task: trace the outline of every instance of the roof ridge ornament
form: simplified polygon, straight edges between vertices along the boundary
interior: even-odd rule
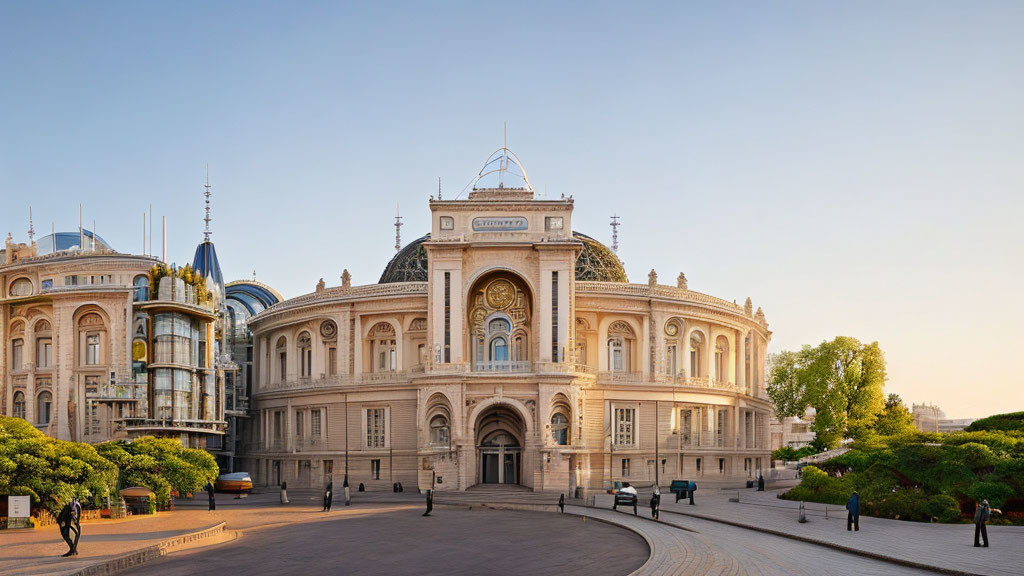
[[[206,171],[206,182],[204,186],[205,190],[204,194],[205,196],[205,216],[204,220],[205,224],[204,238],[204,242],[209,242],[211,233],[210,228],[211,217],[210,216],[210,207],[211,187],[209,183],[209,165],[207,162]]]

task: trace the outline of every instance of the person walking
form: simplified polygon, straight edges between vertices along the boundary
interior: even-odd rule
[[[652,518],[659,519],[660,511],[660,501],[661,495],[659,487],[655,484],[654,489],[650,503]]]
[[[280,502],[282,505],[289,504],[289,501],[287,493],[287,482],[282,482],[280,486]]]
[[[323,502],[323,511],[328,512],[331,510],[332,503],[333,499],[333,481],[329,481],[327,485],[324,493]]]
[[[974,547],[980,547],[979,540],[979,536],[984,540],[984,547],[989,547],[986,524],[990,517],[992,512],[1001,513],[999,509],[991,508],[987,499],[983,499],[980,505],[976,509],[974,520],[975,526]]]
[[[208,495],[208,510],[213,512],[216,508],[215,497],[215,488],[212,482],[208,482],[205,488]]]
[[[430,489],[427,490],[426,497],[426,512],[421,516],[429,516],[432,510],[433,494],[433,489],[436,478],[436,472],[432,471],[432,480]]]
[[[764,491],[765,486],[765,482],[762,474],[759,473],[759,475],[757,483],[757,491]]]
[[[688,487],[689,504],[694,506],[694,493],[697,487],[696,482],[690,481]]]
[[[859,531],[859,515],[860,511],[859,496],[858,492],[854,491],[846,504],[846,508],[848,511],[848,518],[847,527],[848,531],[852,530]]]
[[[563,492],[560,496],[558,503],[559,512],[564,513],[565,498],[565,494]]]
[[[81,532],[80,524],[81,510],[81,506],[76,498],[72,498],[61,510],[57,518],[57,523],[63,540],[67,543],[69,550],[61,556],[68,557],[78,555],[77,547]],[[56,500],[56,495],[52,497]],[[74,533],[74,537],[72,539],[72,533]]]

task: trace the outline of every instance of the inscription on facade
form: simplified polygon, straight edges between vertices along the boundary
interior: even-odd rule
[[[479,217],[473,219],[472,226],[474,231],[520,231],[528,229],[528,220],[524,217]]]

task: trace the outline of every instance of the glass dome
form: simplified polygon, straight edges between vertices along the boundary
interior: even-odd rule
[[[77,232],[61,232],[44,236],[38,239],[36,243],[38,256],[66,250],[75,250],[82,247],[86,250],[114,250],[103,238],[84,228],[81,235]]]

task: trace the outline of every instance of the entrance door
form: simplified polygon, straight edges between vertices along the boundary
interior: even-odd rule
[[[520,478],[521,450],[516,439],[503,431],[493,433],[487,438],[480,448],[480,459],[481,463],[480,476],[481,483],[502,484],[519,484]]]

